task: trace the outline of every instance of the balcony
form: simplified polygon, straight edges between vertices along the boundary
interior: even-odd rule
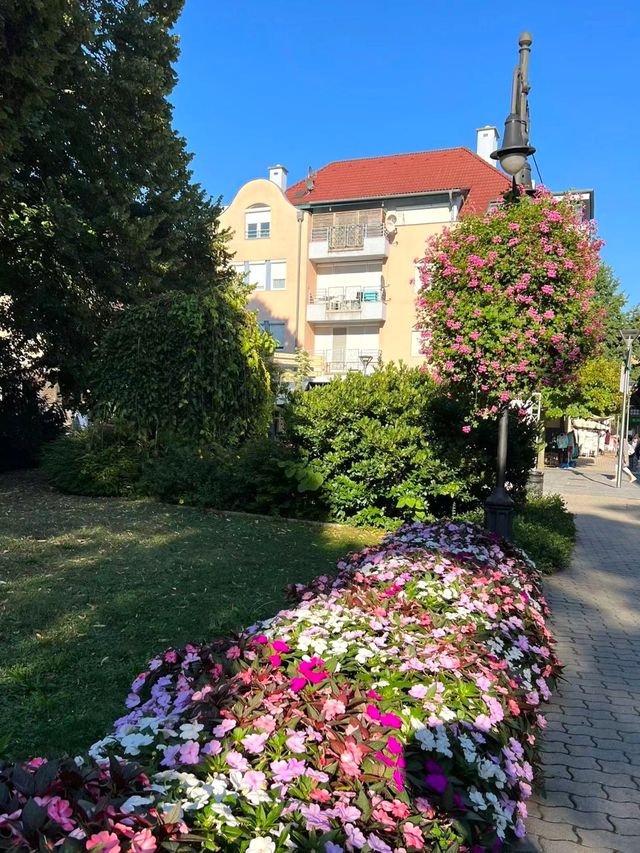
[[[320,374],[329,377],[343,375],[351,371],[371,374],[378,365],[381,353],[379,349],[336,349],[317,353],[315,357],[319,363],[319,369],[323,372]]]
[[[323,225],[313,225],[311,232],[309,248],[309,259],[316,263],[324,263],[345,260],[383,260],[387,258],[389,253],[389,243],[385,227],[381,221],[377,223],[354,223]]]
[[[332,287],[318,290],[315,295],[311,294],[307,308],[307,322],[314,324],[361,323],[372,323],[383,324],[386,319],[386,305],[383,288],[373,286],[369,287]]]

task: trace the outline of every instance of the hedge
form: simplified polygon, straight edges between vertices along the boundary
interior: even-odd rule
[[[160,653],[135,679],[126,702],[128,710],[107,737],[92,746],[89,757],[57,763],[36,759],[25,765],[0,764],[0,846],[36,850],[86,851],[153,853],[157,848],[279,853],[288,849],[396,853],[420,849],[474,853],[497,850],[525,832],[526,802],[537,772],[539,735],[545,724],[539,708],[553,688],[560,669],[547,628],[538,572],[522,553],[469,523],[413,524],[338,564],[338,574],[291,590],[298,603],[238,636]]]

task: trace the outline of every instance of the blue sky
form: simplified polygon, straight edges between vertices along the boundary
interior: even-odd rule
[[[187,138],[196,180],[227,204],[245,181],[267,175],[267,167],[280,161],[289,169],[289,183],[333,160],[461,146],[475,147],[475,128],[494,123],[501,133],[509,105],[512,69],[517,60],[518,34],[525,29],[533,34],[530,74],[531,139],[544,183],[554,190],[593,188],[600,233],[606,243],[602,256],[613,267],[632,306],[640,302],[638,210],[640,159],[632,152],[640,137],[637,81],[640,50],[640,5],[632,0],[604,3],[593,0],[500,4],[466,0],[403,0],[306,3],[290,0],[218,2],[214,0],[188,0],[177,27],[182,52],[178,67],[179,83],[173,95],[176,128]]]

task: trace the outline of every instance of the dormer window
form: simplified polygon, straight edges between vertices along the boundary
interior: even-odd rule
[[[270,237],[271,212],[270,207],[263,205],[253,205],[245,211],[245,239],[265,239]]]

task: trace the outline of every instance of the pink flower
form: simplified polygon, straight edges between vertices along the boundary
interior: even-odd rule
[[[306,678],[298,676],[292,679],[290,683],[290,689],[295,692],[298,692],[303,689],[306,685]]]
[[[254,754],[259,754],[263,752],[267,740],[270,734],[266,733],[262,734],[250,734],[242,738],[241,742],[247,751],[248,752]]]
[[[306,736],[301,732],[293,732],[286,740],[286,745],[289,750],[294,753],[304,753],[305,751]]]
[[[230,731],[236,726],[236,721],[228,719],[224,719],[222,722],[213,728],[213,732],[214,736],[218,737],[222,737]]]
[[[402,720],[394,714],[390,713],[385,713],[380,717],[380,721],[381,725],[387,726],[396,729],[400,729],[402,725]]]
[[[340,765],[342,770],[347,776],[356,777],[360,777],[360,765],[362,760],[363,754],[362,750],[353,742],[347,741],[344,749],[340,756]]]
[[[190,740],[183,744],[180,748],[179,754],[181,763],[186,764],[196,764],[200,761],[199,752],[200,748],[198,742]]]
[[[329,699],[324,702],[321,712],[327,721],[331,721],[337,716],[345,712],[345,706],[343,702],[339,700]]]
[[[425,844],[423,834],[419,827],[409,823],[405,823],[402,828],[403,835],[405,842],[409,848],[420,850],[424,849]]]
[[[254,726],[255,728],[266,732],[270,734],[277,728],[277,723],[272,715],[268,714],[269,715],[264,715],[258,718],[254,721]]]
[[[266,788],[266,776],[262,771],[250,770],[243,775],[243,785],[252,792],[256,792]]]
[[[164,661],[168,663],[177,663],[177,652],[174,650],[170,650],[164,653]]]
[[[466,434],[470,433],[471,429],[472,428],[468,425],[464,425],[462,428],[462,432]]]
[[[47,813],[50,818],[58,823],[65,831],[69,831],[73,829],[76,824],[70,819],[73,813],[73,809],[68,801],[57,796],[53,796],[47,805]]]
[[[279,640],[274,640],[272,643],[272,648],[277,652],[282,653],[286,653],[290,651],[290,649],[286,642]]]
[[[115,833],[111,833],[105,830],[90,836],[87,840],[86,845],[88,852],[93,850],[97,853],[120,853],[121,849],[118,837]]]
[[[271,762],[269,766],[273,772],[273,781],[285,783],[292,781],[305,773],[306,765],[304,761],[297,759],[290,759],[288,760],[276,760]]]
[[[249,769],[249,765],[245,757],[240,753],[232,749],[226,756],[226,762],[228,766],[235,770],[245,772]]]
[[[279,655],[275,654],[268,657],[268,659],[270,664],[275,667],[279,667],[282,663],[282,659]]]
[[[328,814],[322,811],[321,807],[317,804],[305,805],[300,807],[300,812],[305,820],[307,830],[312,830],[317,829],[323,832],[327,832],[331,830],[331,825]]]
[[[132,853],[154,853],[157,847],[157,843],[150,829],[145,828],[134,835],[131,841],[131,849]]]
[[[201,752],[208,755],[217,755],[221,753],[222,747],[220,741],[216,740],[211,740],[203,746]]]

